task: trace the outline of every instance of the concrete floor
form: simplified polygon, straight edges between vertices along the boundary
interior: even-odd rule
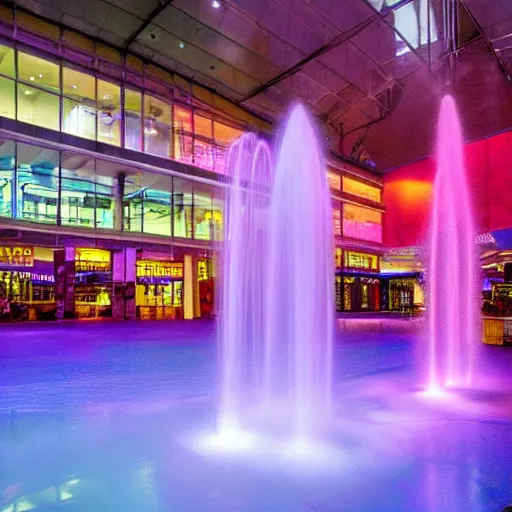
[[[323,456],[291,461],[278,455],[209,453],[197,448],[202,433],[212,430],[215,420],[216,354],[214,322],[79,322],[0,325],[0,511],[57,510],[108,512],[149,511],[208,512],[220,511],[419,512],[498,512],[512,500],[512,349],[481,347],[474,390],[434,402],[418,393],[419,378],[415,361],[416,347],[421,342],[422,320],[340,319],[335,349],[336,385],[336,428],[318,450]]]

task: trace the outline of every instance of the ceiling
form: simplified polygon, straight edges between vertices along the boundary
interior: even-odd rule
[[[512,1],[506,0],[123,0],[16,0],[18,6],[137,53],[210,87],[239,104],[268,118],[278,120],[291,101],[299,97],[322,122],[333,149],[348,155],[356,154],[364,147],[379,168],[387,168],[430,154],[437,102],[448,81],[461,100],[464,110],[483,108],[482,99],[492,95],[507,104],[512,104],[512,89],[505,74],[512,73]],[[512,108],[505,112],[495,97],[486,112],[488,117],[496,110],[501,110],[497,122],[488,119],[467,131],[469,139],[480,138],[512,125]],[[480,95],[473,95],[468,87],[475,87],[475,80],[480,83]],[[481,75],[468,81],[466,70]],[[456,62],[445,55],[456,52]]]

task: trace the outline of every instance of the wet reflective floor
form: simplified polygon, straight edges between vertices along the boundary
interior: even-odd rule
[[[411,512],[499,511],[512,500],[512,349],[481,347],[474,389],[431,399],[419,392],[415,355],[421,329],[421,320],[345,320],[340,320],[335,349],[336,396],[335,423],[323,440],[309,447],[308,453],[292,453],[286,449],[288,440],[257,439],[248,450],[214,450],[206,441],[215,423],[216,353],[214,322],[146,322],[140,323],[94,322],[0,325],[0,511],[61,510],[97,512],[136,511],[222,512],[227,511]]]

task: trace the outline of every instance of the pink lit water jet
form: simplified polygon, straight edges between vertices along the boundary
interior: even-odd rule
[[[314,126],[303,106],[297,105],[290,112],[281,140],[274,167],[267,145],[252,135],[245,135],[232,147],[228,161],[228,174],[232,180],[227,199],[226,245],[222,267],[223,294],[221,313],[221,341],[220,346],[221,384],[220,429],[276,429],[282,434],[301,440],[312,437],[323,418],[328,414],[331,400],[333,305],[333,274],[332,207],[323,154]]]
[[[477,250],[475,242],[475,229],[463,158],[463,141],[455,102],[451,96],[445,96],[442,101],[438,124],[437,149],[437,170],[434,187],[429,246],[429,258],[427,268],[428,294],[428,390],[434,395],[450,387],[468,387],[471,382],[472,353],[478,341],[478,321],[480,314],[478,303],[478,281]]]

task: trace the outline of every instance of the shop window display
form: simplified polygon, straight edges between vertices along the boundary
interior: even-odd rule
[[[16,203],[14,207],[15,217],[38,222],[56,224],[57,220],[58,198],[59,155],[57,151],[22,143],[17,143],[17,170]]]
[[[171,131],[171,108],[169,102],[164,101],[152,96],[144,94],[144,136],[145,152],[164,157],[170,157]]]
[[[63,113],[62,128],[64,132],[92,140],[96,139],[96,81],[94,77],[90,75],[65,66],[63,66]]]

